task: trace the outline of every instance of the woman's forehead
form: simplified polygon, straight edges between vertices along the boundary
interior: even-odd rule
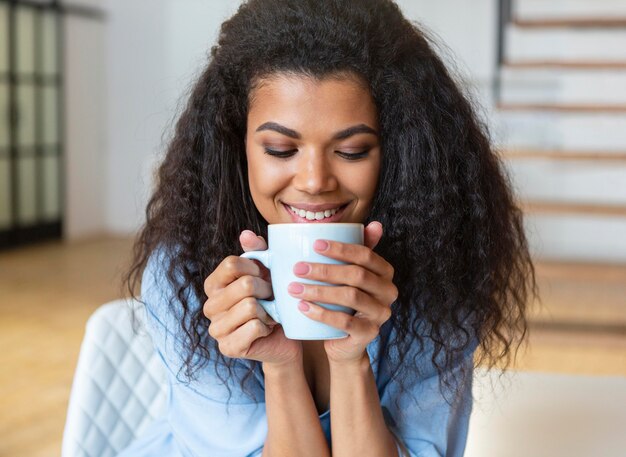
[[[320,81],[316,81],[304,77],[295,78],[273,80],[265,84],[256,91],[257,100],[260,97],[287,102],[292,99],[300,99],[300,101],[314,101],[316,97],[333,97],[337,100],[349,100],[356,97],[363,97],[363,95],[369,93],[361,85],[349,80],[335,80],[327,79]]]
[[[353,72],[347,71],[340,71],[322,76],[314,76],[310,74],[292,71],[277,71],[253,79],[249,93],[249,103],[251,106],[259,94],[287,88],[302,87],[309,88],[329,82],[335,82],[340,84],[346,88],[350,88],[356,91],[369,93],[369,86],[364,77]]]
[[[350,78],[331,78],[317,79],[302,75],[283,75],[264,80],[255,90],[253,101],[249,104],[248,121],[261,123],[266,121],[268,117],[280,116],[286,121],[296,122],[300,118],[308,118],[308,121],[322,122],[326,121],[325,117],[329,117],[336,121],[352,121],[360,118],[362,122],[369,124],[376,124],[376,107],[368,89],[359,82]]]

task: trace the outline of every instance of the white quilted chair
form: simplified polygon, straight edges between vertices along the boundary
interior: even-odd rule
[[[62,457],[102,457],[115,456],[134,439],[142,434],[146,427],[163,411],[167,395],[167,384],[163,364],[155,352],[150,336],[142,329],[146,311],[141,303],[129,300],[116,300],[100,306],[88,320],[81,348],[70,396],[62,447]],[[136,322],[133,328],[131,308],[135,310]]]

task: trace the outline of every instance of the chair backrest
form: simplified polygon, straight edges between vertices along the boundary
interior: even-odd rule
[[[62,457],[93,456],[114,456],[144,431],[151,422],[162,414],[167,396],[167,382],[163,365],[155,351],[150,337],[144,329],[145,310],[140,302],[128,300],[117,300],[100,306],[88,319],[71,391],[63,439]]]

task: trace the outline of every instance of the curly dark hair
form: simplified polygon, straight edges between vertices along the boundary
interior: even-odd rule
[[[391,372],[402,381],[419,370],[415,360],[404,360],[410,346],[429,338],[434,348],[432,359],[443,385],[451,386],[450,370],[471,345],[479,345],[475,362],[489,368],[510,366],[527,334],[526,310],[529,294],[538,297],[534,271],[524,231],[522,211],[516,206],[508,176],[491,144],[488,132],[469,96],[465,96],[434,50],[435,42],[418,24],[407,20],[393,0],[250,0],[240,6],[236,14],[222,24],[217,44],[211,48],[208,64],[194,85],[158,170],[157,184],[146,208],[146,221],[135,240],[133,261],[123,281],[134,299],[150,254],[161,246],[173,253],[166,276],[178,296],[170,303],[171,311],[182,314],[181,329],[185,339],[184,372],[189,379],[212,358],[230,367],[237,360],[224,357],[206,330],[209,324],[201,309],[206,298],[202,282],[226,256],[243,253],[237,237],[246,228],[267,239],[267,224],[253,203],[249,188],[244,138],[251,92],[264,77],[279,73],[303,75],[319,80],[349,73],[367,82],[378,111],[381,142],[381,165],[379,182],[367,221],[381,221],[386,232],[374,250],[395,268],[393,281],[400,291],[388,323],[396,329],[396,338],[387,344],[387,354],[395,347],[400,357]],[[196,300],[187,300],[189,288]],[[251,364],[247,377],[259,365]]]

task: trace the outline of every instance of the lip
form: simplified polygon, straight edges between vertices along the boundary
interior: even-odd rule
[[[284,202],[282,203],[288,206],[291,206],[308,211],[315,212],[324,211],[324,210],[337,208],[345,205],[350,202],[336,203],[319,204],[317,205],[313,204],[299,203],[294,203]]]
[[[286,203],[282,203],[285,209],[291,217],[292,221],[296,223],[327,223],[336,222],[340,220],[343,214],[349,203],[344,204],[335,214],[330,217],[319,220],[309,220],[304,217],[301,217],[292,212],[292,211]],[[336,205],[328,209],[337,207]]]

